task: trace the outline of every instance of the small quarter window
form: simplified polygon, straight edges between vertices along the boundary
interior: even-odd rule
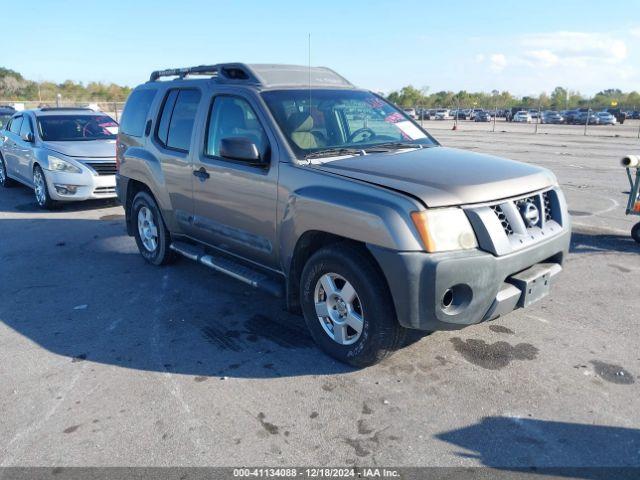
[[[18,116],[13,118],[10,124],[10,126],[9,131],[17,135],[18,134],[19,134],[22,124],[23,118],[22,116]]]
[[[31,126],[31,122],[29,118],[22,116],[23,120],[22,125],[20,130],[20,134],[21,136],[29,133],[33,134],[33,130]]]

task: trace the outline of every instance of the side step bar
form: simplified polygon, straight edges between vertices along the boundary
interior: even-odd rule
[[[273,277],[251,268],[220,254],[216,254],[207,252],[201,247],[184,242],[175,241],[170,244],[170,249],[178,253],[187,258],[202,264],[216,271],[227,275],[251,286],[260,289],[280,298],[284,297],[284,286],[282,282]]]

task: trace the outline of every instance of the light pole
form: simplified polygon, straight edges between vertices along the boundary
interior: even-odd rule
[[[494,98],[494,109],[493,126],[492,131],[495,132],[495,128],[497,116],[497,95],[500,93],[496,90],[494,90],[493,89],[492,94]]]
[[[584,135],[585,137],[587,134],[587,130],[589,122],[591,109],[590,110],[591,100],[589,100],[587,107],[586,118],[585,122]]]

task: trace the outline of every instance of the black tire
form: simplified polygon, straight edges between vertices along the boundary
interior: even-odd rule
[[[48,187],[43,169],[39,165],[35,165],[33,171],[34,193],[35,198],[37,206],[42,209],[47,210],[53,210],[58,206],[57,202],[52,199],[49,193]],[[41,191],[39,191],[36,184],[38,181],[38,174],[42,180]]]
[[[150,263],[157,266],[167,264],[175,260],[176,254],[169,247],[171,243],[171,237],[155,200],[149,193],[141,190],[135,197],[132,203],[130,219],[133,224],[134,236],[139,250],[144,259]],[[150,213],[157,233],[155,248],[151,249],[146,245],[142,238],[141,228],[139,227],[138,218],[140,211],[144,208]]]
[[[15,182],[7,176],[7,172],[5,163],[3,158],[0,154],[0,187],[7,188],[14,186]]]
[[[639,243],[640,243],[640,222],[634,225],[631,230],[631,235],[634,240]]]
[[[384,277],[372,259],[358,247],[348,243],[340,243],[320,249],[309,258],[302,272],[300,297],[305,321],[316,343],[325,353],[342,362],[360,368],[372,365],[387,357],[400,347],[407,331],[398,323],[391,295]],[[325,330],[316,312],[314,297],[316,286],[321,277],[329,273],[339,275],[352,284],[357,294],[364,322],[359,338],[352,345],[342,345],[333,340]]]

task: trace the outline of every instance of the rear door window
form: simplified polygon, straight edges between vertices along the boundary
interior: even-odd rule
[[[179,91],[177,90],[170,90],[164,100],[160,118],[157,129],[157,138],[165,147],[167,144],[169,126]]]
[[[135,91],[129,96],[121,118],[120,131],[128,135],[138,137],[142,137],[144,132],[148,113],[156,94],[156,89],[144,89]]]
[[[172,89],[166,96],[157,130],[157,140],[164,146],[168,148],[184,152],[189,151],[194,123],[200,101],[201,94],[198,90],[192,89]]]

